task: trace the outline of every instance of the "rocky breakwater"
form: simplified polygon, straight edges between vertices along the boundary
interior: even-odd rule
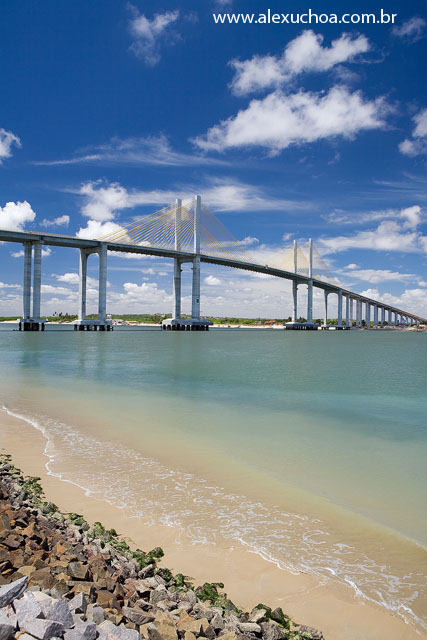
[[[12,464],[9,456],[1,455],[0,460],[0,640],[49,640],[56,637],[71,640],[193,640],[198,638],[212,640],[323,640],[322,632],[295,623],[279,608],[273,609],[261,603],[249,613],[241,610],[232,603],[222,591],[224,585],[206,583],[196,589],[187,576],[173,573],[158,563],[163,554],[159,547],[147,553],[133,548],[113,530],[107,530],[98,522],[91,527],[79,514],[62,514],[54,504],[46,502],[38,478],[25,478]]]

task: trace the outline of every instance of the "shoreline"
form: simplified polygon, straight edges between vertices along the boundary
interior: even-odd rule
[[[46,468],[46,439],[42,433],[22,420],[10,416],[4,411],[0,411],[0,427],[2,431],[2,447],[13,456],[14,461],[26,474],[40,476],[48,500],[57,504],[62,511],[79,511],[90,523],[98,520],[128,536],[140,547],[162,546],[165,550],[165,564],[173,569],[191,576],[199,583],[224,581],[226,593],[238,605],[250,609],[258,603],[267,601],[274,606],[282,606],[295,620],[322,630],[328,640],[382,640],[385,636],[390,640],[407,640],[427,638],[427,634],[419,633],[400,618],[381,607],[356,598],[352,590],[338,585],[325,584],[313,575],[305,573],[294,574],[279,568],[250,549],[234,543],[227,548],[220,548],[212,544],[195,545],[184,539],[178,528],[164,525],[142,526],[138,519],[129,515],[126,511],[89,495],[80,487],[68,481],[63,481]]]

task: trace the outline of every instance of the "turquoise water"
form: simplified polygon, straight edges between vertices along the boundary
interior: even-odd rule
[[[427,512],[426,505],[427,469],[427,333],[402,332],[317,332],[309,333],[257,330],[220,330],[202,334],[164,333],[158,330],[116,330],[112,333],[79,333],[52,326],[43,334],[13,332],[5,325],[0,332],[1,405],[43,430],[48,439],[51,470],[107,500],[130,507],[138,517],[180,526],[195,543],[237,539],[280,566],[311,571],[324,578],[348,583],[362,596],[379,602],[420,627],[427,624]]]

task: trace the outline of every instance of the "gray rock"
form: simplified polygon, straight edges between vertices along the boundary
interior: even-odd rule
[[[14,636],[15,632],[15,628],[12,624],[0,622],[0,640],[10,640],[15,637]]]
[[[142,579],[146,578],[153,570],[154,568],[154,564],[150,564],[145,567],[138,573],[138,577]]]
[[[270,622],[259,623],[261,628],[263,640],[281,640],[286,637],[284,633],[278,625]]]
[[[8,584],[0,587],[0,608],[1,608],[12,603],[15,599],[20,597],[24,592],[27,586],[28,582],[28,577],[26,576]]]
[[[64,632],[64,628],[61,623],[49,620],[45,620],[38,618],[30,619],[26,618],[22,626],[22,629],[39,640],[50,640],[55,636],[62,636]]]
[[[61,623],[65,629],[70,629],[74,624],[73,616],[70,611],[69,605],[67,601],[62,599],[56,601],[52,608],[50,616],[51,620]]]
[[[193,607],[197,602],[197,597],[194,591],[190,589],[185,593],[183,594],[182,599],[183,600],[190,602],[190,603]]]
[[[167,600],[168,598],[168,593],[165,588],[157,590],[155,590],[151,592],[150,597],[150,603],[154,605],[158,603],[163,600]]]
[[[139,609],[135,607],[134,608],[123,606],[122,611],[123,615],[130,621],[134,623],[139,626],[151,622],[155,619],[155,615],[152,614]]]
[[[75,631],[79,633],[82,640],[95,640],[98,634],[97,625],[91,622],[84,621],[75,625]],[[67,638],[68,629],[63,637]],[[71,637],[70,640],[74,640]]]
[[[207,606],[203,603],[201,602],[197,602],[193,607],[193,615],[196,619],[205,618],[209,621],[213,618],[215,614],[214,610]]]
[[[87,600],[84,594],[80,592],[70,600],[69,605],[70,610],[76,613],[86,613],[87,607]]]
[[[118,627],[120,634],[120,640],[141,640],[141,636],[138,631],[131,629],[129,629],[122,624]]]
[[[22,627],[24,621],[28,618],[32,619],[42,617],[42,610],[33,593],[31,592],[27,592],[20,598],[14,600],[13,604],[17,617],[19,627]]]
[[[39,616],[49,620],[54,603],[56,602],[54,598],[43,592],[39,591],[40,592],[34,592],[33,594],[36,601],[40,607],[43,615]]]
[[[311,627],[303,625],[301,625],[297,631],[301,634],[305,634],[307,638],[307,640],[324,640],[324,637],[322,632],[315,629]]]
[[[96,624],[99,625],[105,620],[105,612],[103,608],[98,605],[94,604],[89,604],[87,607],[86,616],[87,620]]]
[[[213,617],[210,622],[211,626],[217,631],[224,629],[225,625],[224,620],[221,615],[220,616],[217,612]]]
[[[261,628],[259,624],[254,623],[250,622],[242,623],[244,622],[239,622],[238,625],[239,630],[244,634],[247,633],[254,633],[256,634],[261,632]]]
[[[120,633],[119,628],[115,625],[109,620],[105,620],[98,626],[98,630],[103,638],[104,637],[112,636],[116,638],[120,639]]]
[[[265,621],[266,611],[267,610],[263,609],[254,608],[251,612],[249,618],[249,622],[256,623],[264,622]]]
[[[17,627],[17,617],[11,605],[8,605],[0,610],[0,623],[14,626],[15,630]]]

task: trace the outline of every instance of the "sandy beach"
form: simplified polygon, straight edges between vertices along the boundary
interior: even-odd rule
[[[164,565],[194,578],[195,583],[223,581],[229,597],[239,606],[249,609],[260,602],[275,606],[280,606],[295,620],[322,630],[328,640],[407,640],[427,638],[381,607],[355,598],[352,591],[344,587],[322,583],[314,576],[303,573],[296,575],[279,568],[243,546],[235,544],[225,547],[204,544],[195,545],[185,540],[176,528],[164,526],[142,526],[139,520],[126,511],[89,496],[79,487],[52,475],[46,467],[49,458],[43,453],[47,442],[43,435],[24,421],[10,416],[3,409],[0,413],[0,430],[2,438],[1,450],[12,454],[14,462],[25,474],[40,476],[48,500],[54,502],[61,510],[81,513],[90,522],[101,521],[108,527],[114,527],[125,537],[131,539],[140,547],[146,550],[158,545],[162,546],[165,552]]]

